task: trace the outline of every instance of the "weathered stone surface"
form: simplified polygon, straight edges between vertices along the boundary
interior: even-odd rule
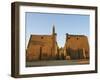
[[[56,40],[56,35],[54,27],[53,26],[53,31],[51,35],[31,35],[30,38],[27,49],[26,54],[27,55],[26,59],[27,61],[40,60],[51,60],[56,59],[57,56],[56,56],[58,52],[58,46]]]
[[[83,35],[73,35],[67,34],[66,37],[66,42],[64,48],[65,53],[63,53],[67,55],[65,56],[70,56],[70,59],[89,59],[89,45],[87,36]]]

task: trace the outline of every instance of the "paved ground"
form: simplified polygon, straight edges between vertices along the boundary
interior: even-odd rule
[[[87,60],[51,60],[53,61],[49,60],[51,61],[38,61],[30,62],[26,62],[26,67],[30,67],[43,66],[55,66],[68,65],[76,65],[85,64],[89,64],[89,61]]]

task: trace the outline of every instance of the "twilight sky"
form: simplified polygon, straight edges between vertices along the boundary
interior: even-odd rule
[[[89,31],[90,33],[89,29],[90,23],[89,25],[90,20],[89,15],[78,15],[74,14],[76,15],[72,14],[53,14],[49,13],[51,14],[47,13],[36,13],[26,12],[25,15],[26,35],[26,47],[29,40],[31,34],[38,34],[43,35],[41,34],[51,35],[52,33],[52,28],[54,24],[55,26],[55,30],[57,34],[57,42],[59,46],[59,47],[63,47],[65,43],[66,35],[66,33],[79,35],[86,35],[89,39]]]

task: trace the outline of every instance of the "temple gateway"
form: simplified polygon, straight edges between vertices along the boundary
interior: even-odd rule
[[[57,38],[56,40],[57,34],[55,32],[55,27],[53,24],[52,34],[48,35],[36,35],[32,34],[30,37],[26,51],[26,61],[30,61],[43,60],[76,60],[85,59],[89,59],[89,45],[87,36],[83,35],[76,35],[68,34],[67,32],[66,37],[66,38],[64,47],[59,48],[58,44],[57,43]]]

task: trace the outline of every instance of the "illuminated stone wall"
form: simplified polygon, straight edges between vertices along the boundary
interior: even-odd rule
[[[66,37],[66,42],[64,48],[64,55],[65,53],[68,58],[70,57],[70,59],[89,59],[89,45],[87,36],[83,35],[73,35],[67,34]]]

